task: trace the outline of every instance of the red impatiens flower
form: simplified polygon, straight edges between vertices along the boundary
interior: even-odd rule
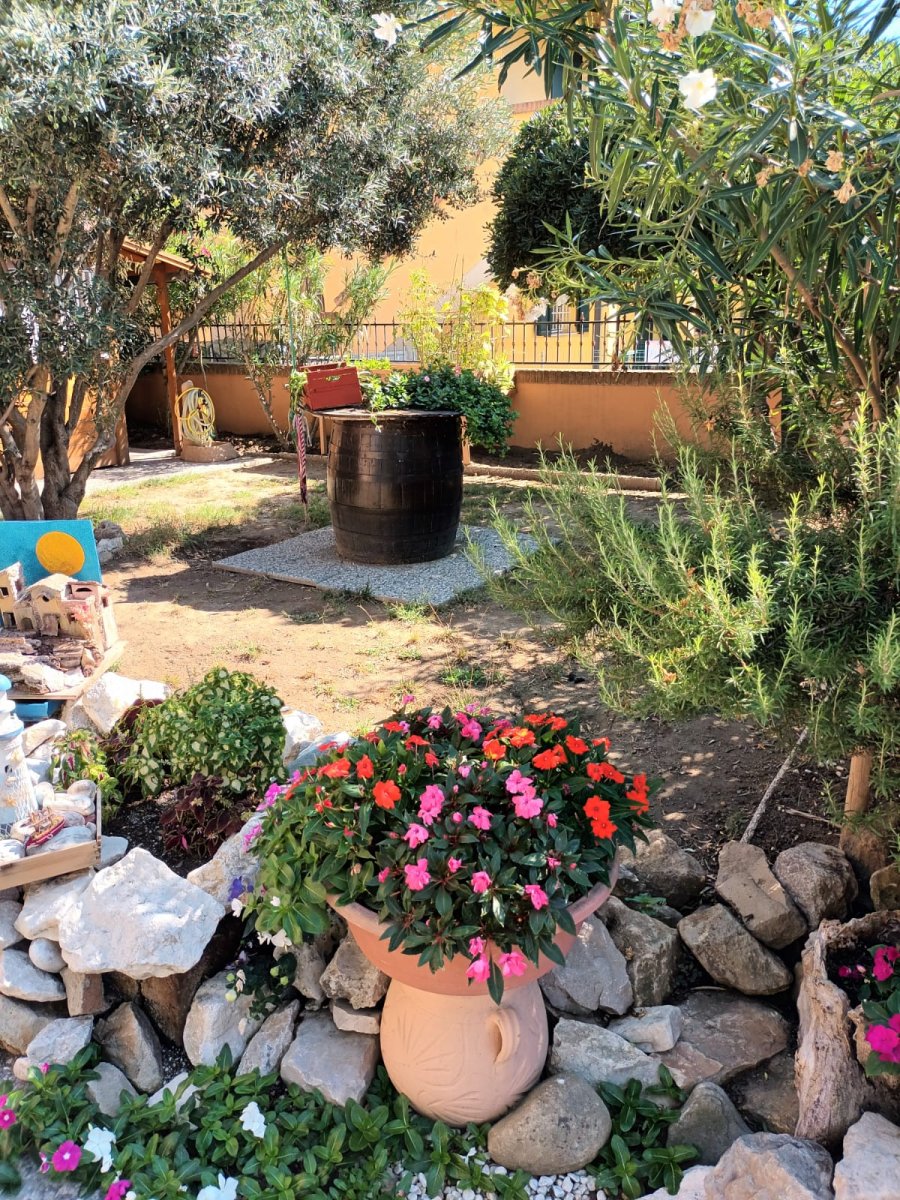
[[[389,810],[394,808],[396,802],[400,799],[401,793],[397,785],[392,781],[380,781],[374,785],[373,792],[375,803],[378,807]]]
[[[326,764],[319,769],[318,773],[319,777],[335,779],[345,778],[349,775],[351,767],[350,761],[344,758],[340,758],[333,762]]]
[[[617,769],[611,764],[607,762],[587,764],[586,770],[589,778],[596,783],[605,780],[619,784],[625,782],[625,775]]]
[[[611,837],[618,827],[610,820],[610,803],[595,795],[588,798],[583,807],[586,814],[591,821],[592,831],[597,838],[606,838]]]
[[[547,723],[554,732],[558,732],[566,728],[569,723],[561,717],[550,714],[547,719]]]
[[[482,747],[483,752],[488,759],[495,761],[502,759],[506,752],[504,747],[498,739],[493,738],[485,741]]]
[[[367,780],[373,778],[374,768],[371,758],[367,755],[363,755],[356,763],[356,771],[357,775],[360,779]]]
[[[389,721],[383,724],[383,729],[389,732],[407,733],[409,730],[409,726],[407,722],[393,721]]]
[[[413,734],[408,737],[404,743],[406,748],[409,749],[416,747],[428,746],[429,744],[425,739],[418,735]]]
[[[626,792],[626,798],[632,802],[632,807],[639,813],[647,812],[649,805],[647,779],[645,774],[638,774],[633,777],[633,788]]]
[[[541,714],[534,713],[530,714],[526,714],[524,718],[525,723],[537,727],[546,723],[548,719],[547,714]]]
[[[572,735],[567,735],[565,742],[567,748],[572,754],[581,755],[587,753],[589,748],[586,742],[580,738]]]
[[[565,749],[560,745],[556,745],[541,752],[534,757],[531,764],[534,767],[541,770],[549,770],[566,763],[566,758]]]
[[[429,751],[425,754],[424,759],[425,763],[430,767],[436,767],[439,763],[439,758],[433,751]]]

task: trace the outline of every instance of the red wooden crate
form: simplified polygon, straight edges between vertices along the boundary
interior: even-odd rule
[[[362,406],[363,401],[356,367],[336,364],[325,364],[305,368],[307,379],[304,398],[305,407],[312,411]]]

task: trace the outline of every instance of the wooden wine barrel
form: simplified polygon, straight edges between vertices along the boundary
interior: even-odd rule
[[[349,561],[371,564],[396,564],[427,561],[444,557],[453,550],[459,523],[463,482],[461,416],[450,412],[394,411],[372,414],[363,410],[341,410],[328,414],[333,424],[327,462],[327,488],[338,555]]]

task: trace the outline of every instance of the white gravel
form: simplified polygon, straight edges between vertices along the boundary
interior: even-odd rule
[[[605,1200],[605,1193],[597,1190],[592,1177],[584,1170],[563,1175],[532,1177],[526,1186],[527,1195],[534,1200]],[[407,1195],[407,1200],[499,1200],[498,1192],[476,1190],[471,1188],[463,1189],[449,1183],[441,1193],[433,1195],[428,1193],[425,1173],[414,1177]],[[485,1160],[478,1160],[485,1174],[494,1175],[510,1175],[506,1168]],[[403,1172],[399,1166],[396,1170],[399,1179]]]

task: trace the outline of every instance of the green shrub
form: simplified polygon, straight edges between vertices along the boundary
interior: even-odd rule
[[[283,774],[282,758],[285,736],[281,715],[282,701],[273,690],[247,673],[215,668],[198,684],[141,713],[135,723],[133,747],[123,766],[123,775],[139,786],[145,796],[158,795],[164,787],[191,783],[195,775],[222,778],[222,787],[237,795],[262,792],[271,781]]]
[[[429,411],[449,411],[459,413],[466,419],[466,435],[471,443],[492,453],[505,454],[510,433],[517,414],[512,408],[509,395],[497,384],[480,379],[471,370],[459,370],[450,366],[441,366],[427,370],[411,372],[395,372],[383,380],[377,378],[365,381],[363,390],[373,412],[399,408],[411,408]]]

